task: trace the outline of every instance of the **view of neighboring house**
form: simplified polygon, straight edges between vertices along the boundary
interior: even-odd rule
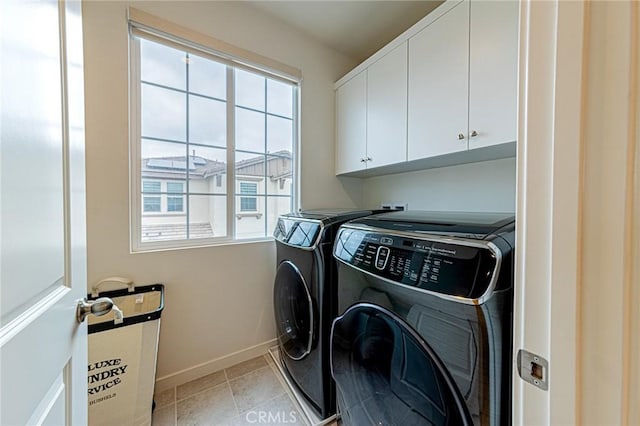
[[[223,237],[227,235],[227,163],[193,155],[188,157],[188,167],[184,156],[146,158],[142,159],[142,242],[166,240]],[[234,191],[235,195],[235,238],[251,238],[262,237],[275,227],[278,215],[292,211],[292,153],[288,151],[280,151],[268,154],[255,154],[236,162]],[[189,186],[187,195],[187,181]]]

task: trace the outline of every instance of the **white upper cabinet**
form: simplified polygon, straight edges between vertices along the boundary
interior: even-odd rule
[[[370,168],[407,161],[407,41],[399,46],[371,65],[367,70],[367,130],[366,167]]]
[[[407,43],[406,41],[336,89],[337,129],[336,158],[336,174],[343,174],[406,161],[407,151]]]
[[[337,115],[336,174],[349,174],[362,177],[515,156],[517,101],[518,24],[519,3],[515,0],[448,0],[416,24],[361,64],[335,84]]]
[[[516,141],[517,48],[518,44],[518,1],[472,1],[464,0],[409,40],[409,91],[408,160],[422,159],[465,150],[497,145]]]
[[[463,1],[409,40],[409,59],[408,142],[408,159],[413,160],[468,150],[467,142],[469,31],[469,3]]]
[[[366,110],[367,100],[367,71],[365,70],[352,78],[336,90],[336,136],[337,140],[335,161],[336,167],[336,175],[365,169],[367,126]]]
[[[509,142],[516,141],[518,29],[518,1],[471,1],[470,33],[469,114],[469,148],[472,149]]]

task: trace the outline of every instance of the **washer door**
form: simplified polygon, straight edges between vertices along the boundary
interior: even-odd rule
[[[358,303],[349,308],[344,314],[334,320],[331,337],[331,369],[337,388],[338,403],[344,425],[384,424],[389,425],[472,425],[471,419],[462,397],[453,380],[441,361],[426,342],[401,318],[385,308],[369,303]]]
[[[310,294],[304,278],[296,266],[291,261],[283,261],[278,267],[275,279],[274,290],[274,301],[276,325],[280,348],[287,356],[294,360],[300,360],[309,354],[312,345],[313,331],[313,306]]]

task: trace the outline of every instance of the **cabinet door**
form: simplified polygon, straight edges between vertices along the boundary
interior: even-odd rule
[[[518,33],[518,1],[509,1],[479,1],[471,3],[470,22],[470,71],[469,120],[469,149],[516,141]],[[473,136],[475,130],[477,135]]]
[[[456,6],[409,40],[408,117],[408,159],[411,160],[441,155],[467,149],[468,112],[468,59],[469,37],[469,3],[465,1]]]
[[[368,159],[367,168],[402,162],[406,161],[407,145],[407,43],[405,42],[370,66],[367,71],[367,143],[366,152]]]
[[[365,169],[365,162],[362,161],[366,155],[366,121],[367,71],[363,71],[336,90],[336,156],[335,160],[336,168],[336,174],[340,174]]]

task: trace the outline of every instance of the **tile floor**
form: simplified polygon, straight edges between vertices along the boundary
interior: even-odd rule
[[[270,356],[267,354],[200,378],[157,394],[155,398],[156,408],[153,414],[152,426],[166,426],[199,425],[203,426],[268,425],[307,425],[305,418],[301,415],[297,405],[279,377],[279,373]]]

